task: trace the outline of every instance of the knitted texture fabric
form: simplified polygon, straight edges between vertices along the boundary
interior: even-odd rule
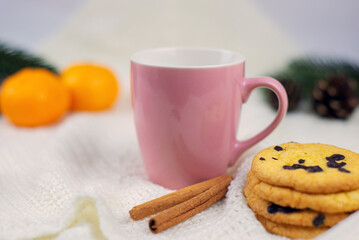
[[[171,191],[148,181],[139,153],[132,114],[128,112],[120,112],[115,110],[100,114],[72,114],[56,126],[33,129],[16,128],[3,119],[0,122],[1,135],[0,142],[0,203],[0,239],[239,239],[283,239],[281,237],[267,233],[247,205],[243,192],[243,188],[253,155],[264,146],[257,146],[246,153],[237,164],[228,170],[234,177],[225,199],[182,223],[159,234],[152,234],[148,228],[148,219],[134,221],[130,219],[128,211],[134,206],[170,192]],[[359,218],[357,213],[328,232],[328,237],[341,235],[341,239],[348,239],[359,233],[353,226]]]
[[[230,186],[226,198],[213,206],[182,223],[162,233],[155,235],[148,230],[148,218],[137,222],[130,219],[128,211],[134,206],[170,192],[171,191],[148,181],[140,156],[131,114],[124,114],[114,111],[98,115],[94,114],[73,114],[57,126],[34,129],[19,129],[2,120],[0,127],[2,131],[0,154],[1,169],[0,180],[1,187],[0,196],[0,239],[147,239],[237,239],[241,237],[267,239],[277,239],[278,237],[267,233],[255,218],[253,212],[248,208],[242,191],[250,164],[250,157],[239,167],[239,163],[229,170],[235,176]]]

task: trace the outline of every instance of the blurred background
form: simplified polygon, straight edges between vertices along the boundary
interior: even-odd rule
[[[128,210],[146,198],[150,199],[165,193],[147,180],[135,132],[130,95],[130,57],[133,52],[149,48],[172,46],[194,46],[222,48],[242,53],[246,58],[246,77],[268,75],[285,67],[295,58],[307,55],[346,60],[359,66],[359,0],[142,0],[0,0],[0,186],[0,239],[75,239],[117,239],[119,235],[125,239],[146,239],[147,231],[143,224],[136,224],[128,220]],[[298,103],[301,97],[306,103],[285,117],[272,134],[244,155],[242,159],[249,157],[261,148],[290,141],[327,143],[359,152],[358,138],[359,134],[359,67],[330,67],[324,70],[304,61],[312,76],[304,75],[300,64],[284,85],[288,93],[290,102]],[[263,101],[263,91],[255,90],[242,110],[238,134],[239,139],[247,139],[266,127],[275,116],[276,111]],[[5,57],[1,42],[10,48],[23,49],[43,58],[46,63],[52,64],[60,75],[50,74],[45,71],[26,71],[20,76],[13,71],[14,80],[5,86],[2,82],[1,74],[27,61],[9,61],[12,55]],[[238,213],[232,222],[237,225],[209,229],[212,238],[222,239],[229,235],[234,239],[239,236],[267,236],[259,232],[247,231],[255,227],[250,220],[246,226],[247,216]],[[93,94],[85,94],[81,102],[89,105],[106,100],[105,110],[113,106],[106,103],[115,103],[115,107],[109,111],[93,112],[73,107],[75,93],[81,97],[85,91]],[[105,70],[96,68],[99,74],[89,71],[89,65],[82,71],[74,70],[71,75],[66,68],[84,60],[103,65],[115,72],[116,78]],[[187,223],[189,227],[173,236],[185,239],[202,239],[203,233],[198,226],[191,228],[193,220]],[[357,76],[357,82],[352,87],[351,75],[346,78],[324,79],[324,88],[319,79],[339,69]],[[353,225],[344,225],[337,232],[341,239],[347,239],[354,235]],[[217,219],[218,207],[208,215],[202,215],[198,222],[208,225],[207,219]],[[313,83],[305,96],[295,86],[303,86],[309,81]],[[24,128],[30,119],[37,128]],[[117,88],[112,83],[118,83],[123,92],[117,95]],[[71,96],[66,95],[65,87],[71,89]],[[176,230],[161,238],[169,239]],[[323,97],[318,100],[312,97],[313,93]],[[108,99],[110,88],[115,98]],[[324,111],[330,112],[328,116],[319,115]],[[15,123],[10,117],[23,121]],[[304,80],[300,82],[296,80],[299,75]],[[51,114],[56,111],[56,120]],[[96,233],[97,237],[89,237]]]
[[[304,0],[298,1],[276,0],[159,0],[32,0],[1,0],[0,17],[0,41],[38,53],[61,68],[77,61],[87,60],[104,63],[115,69],[121,76],[125,90],[124,97],[128,98],[129,82],[129,60],[132,53],[139,50],[156,47],[184,45],[224,48],[244,53],[247,60],[247,76],[263,75],[281,67],[291,58],[305,54],[336,57],[345,59],[359,63],[359,2],[354,0]]]

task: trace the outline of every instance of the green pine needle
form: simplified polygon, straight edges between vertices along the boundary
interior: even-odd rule
[[[301,58],[295,59],[288,64],[286,68],[272,75],[275,78],[279,80],[284,79],[289,79],[297,83],[301,86],[303,95],[304,97],[308,97],[311,93],[315,85],[318,80],[326,80],[329,76],[334,75],[343,75],[349,78],[356,80],[357,83],[359,83],[359,66],[344,60],[327,59],[319,58],[308,57],[306,58]],[[357,88],[357,92],[359,93],[359,88]]]
[[[38,67],[47,69],[56,74],[58,73],[58,70],[52,65],[42,58],[34,55],[25,51],[13,48],[4,43],[0,43],[0,83],[8,76],[26,67],[31,67],[33,68]]]

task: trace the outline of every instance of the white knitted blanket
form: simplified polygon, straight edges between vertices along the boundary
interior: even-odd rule
[[[134,222],[130,218],[128,212],[133,206],[171,192],[148,181],[139,153],[131,111],[117,109],[99,114],[72,114],[56,126],[36,129],[20,129],[12,126],[2,118],[0,122],[0,190],[0,239],[174,239],[279,239],[280,237],[267,233],[255,218],[253,212],[248,208],[242,191],[253,154],[259,150],[259,145],[242,156],[242,164],[238,163],[228,171],[235,175],[225,199],[206,210],[168,230],[156,235],[150,232],[147,225],[148,219]],[[334,239],[339,236],[343,239],[348,239],[359,234],[358,228],[353,227],[359,219],[357,214],[339,224],[323,236]]]
[[[32,130],[16,128],[1,120],[0,160],[1,164],[0,173],[0,239],[152,239],[237,239],[241,237],[267,239],[274,239],[279,237],[267,233],[256,220],[252,212],[247,206],[242,191],[250,161],[250,157],[237,169],[238,165],[229,170],[235,175],[226,199],[186,221],[162,233],[155,235],[148,230],[148,219],[135,222],[130,219],[128,212],[133,206],[171,192],[148,181],[140,158],[131,114],[113,111],[101,114],[73,114],[57,126]]]

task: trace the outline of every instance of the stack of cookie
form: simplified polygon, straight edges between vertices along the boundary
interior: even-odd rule
[[[269,232],[292,238],[311,238],[317,236],[348,216],[353,212],[359,209],[359,155],[348,150],[329,145],[317,144],[287,143],[265,149],[258,153],[253,160],[251,170],[247,177],[247,183],[245,187],[245,193],[248,204],[256,214],[257,218]]]

